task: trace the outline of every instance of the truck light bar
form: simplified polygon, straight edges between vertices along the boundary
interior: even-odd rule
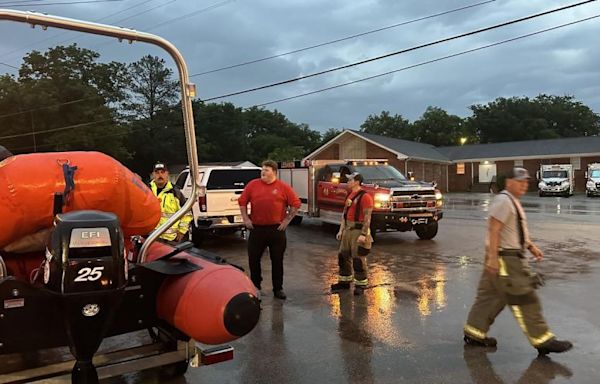
[[[388,160],[386,159],[346,159],[344,160],[347,165],[353,165],[355,166],[360,165],[364,166],[365,165],[388,165]]]

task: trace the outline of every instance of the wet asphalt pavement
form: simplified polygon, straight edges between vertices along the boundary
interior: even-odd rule
[[[336,230],[322,225],[316,220],[305,220],[301,226],[289,228],[284,285],[289,298],[283,302],[272,297],[270,279],[270,260],[263,258],[263,308],[259,324],[249,335],[231,344],[236,348],[234,361],[189,370],[186,376],[165,381],[154,371],[141,372],[109,382],[152,383],[484,383],[600,383],[600,309],[597,303],[600,290],[600,199],[590,199],[580,195],[568,199],[530,195],[522,199],[529,218],[531,236],[546,254],[546,261],[531,264],[545,276],[548,284],[539,291],[547,321],[555,335],[572,340],[575,346],[571,352],[537,359],[537,353],[528,343],[509,310],[503,311],[489,333],[499,339],[499,346],[495,352],[463,348],[462,326],[473,299],[482,268],[485,219],[491,196],[487,194],[452,194],[447,197],[445,218],[441,221],[438,236],[432,241],[420,241],[413,232],[380,234],[369,258],[371,287],[362,298],[353,296],[351,292],[330,294],[329,285],[337,279]],[[209,240],[204,247],[239,265],[247,266],[245,240],[235,237]]]

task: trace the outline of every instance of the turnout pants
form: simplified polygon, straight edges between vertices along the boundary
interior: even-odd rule
[[[477,291],[476,298],[468,316],[467,322],[464,328],[465,333],[474,338],[483,340],[498,314],[508,305],[519,325],[531,344],[536,347],[551,339],[555,336],[550,332],[543,316],[539,298],[534,289],[523,295],[513,295],[506,293],[506,288],[501,279],[510,277],[507,271],[511,271],[515,274],[522,276],[528,275],[529,267],[527,260],[512,256],[508,257],[499,256],[500,271],[498,276],[491,276],[485,270],[481,277]]]
[[[349,228],[344,229],[338,254],[339,274],[339,282],[350,282],[354,281],[355,285],[360,286],[365,286],[368,284],[367,271],[367,262],[366,255],[363,256],[359,255],[357,238],[361,235],[362,230],[354,228],[354,223],[348,221]]]
[[[279,225],[273,225],[271,226],[255,226],[250,232],[248,243],[248,251],[251,280],[257,289],[261,289],[262,276],[261,269],[261,257],[268,246],[272,265],[272,285],[274,291],[282,290],[283,286],[283,259],[286,248],[286,232],[277,230]]]

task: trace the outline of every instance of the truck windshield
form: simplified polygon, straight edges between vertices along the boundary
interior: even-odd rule
[[[361,174],[365,180],[406,180],[405,176],[402,173],[392,166],[386,165],[379,165],[377,166],[358,166],[354,167],[356,172]]]
[[[596,169],[591,171],[590,176],[592,178],[600,178],[600,169]]]
[[[567,171],[558,170],[555,170],[551,171],[543,171],[543,178],[567,178]]]
[[[224,169],[222,170],[213,170],[210,174],[207,184],[207,190],[243,189],[252,179],[260,178],[261,170],[259,169]]]

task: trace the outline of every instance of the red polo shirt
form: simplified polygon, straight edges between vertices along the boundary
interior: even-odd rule
[[[356,208],[355,204],[357,203],[358,199],[355,199],[354,202],[352,201],[358,192],[351,192],[346,201],[347,217],[348,221],[364,222],[364,215],[363,210],[369,208],[373,208],[374,204],[373,199],[371,195],[365,192],[361,198],[359,202],[359,215],[358,220],[354,217]]]
[[[280,224],[285,218],[286,214],[286,210],[288,206],[300,208],[301,204],[300,200],[297,195],[291,187],[277,178],[272,184],[265,183],[262,179],[256,179],[248,183],[238,201],[240,206],[246,206],[249,202],[251,205],[251,212],[250,219],[254,225],[273,225]]]

